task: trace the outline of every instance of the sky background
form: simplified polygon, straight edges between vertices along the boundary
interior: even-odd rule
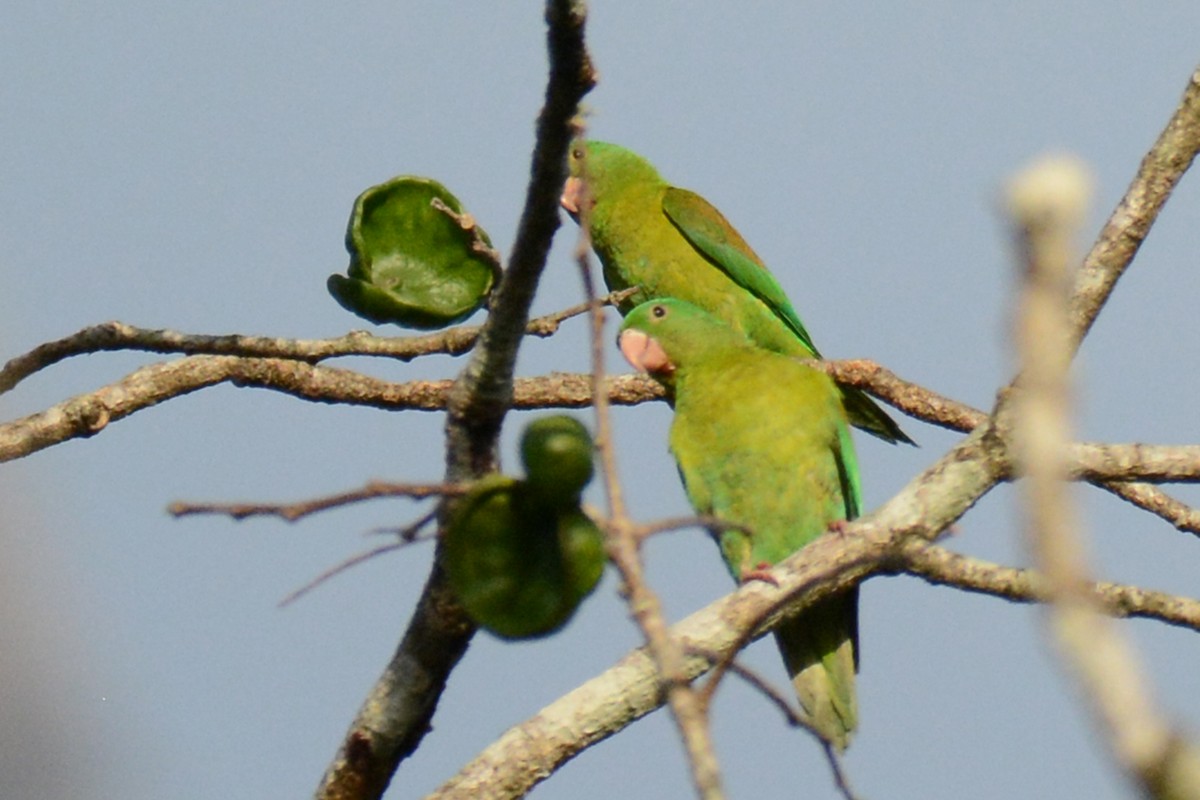
[[[367,326],[326,295],[326,275],[345,270],[344,226],[356,194],[399,173],[427,174],[448,185],[507,254],[520,212],[546,69],[542,8],[534,3],[127,2],[98,5],[8,0],[0,37],[0,361],[106,319],[193,332],[324,338]],[[997,209],[1004,179],[1039,153],[1070,150],[1091,164],[1098,188],[1088,238],[1116,203],[1200,60],[1200,5],[1193,1],[874,4],[666,2],[595,2],[587,32],[601,82],[587,100],[593,135],[639,150],[672,182],[704,193],[735,223],[775,272],[826,356],[874,358],[907,379],[985,409],[1008,375],[1012,250]],[[241,798],[308,797],[400,636],[428,570],[429,544],[373,560],[281,611],[277,601],[325,568],[373,544],[368,531],[411,521],[424,507],[398,499],[320,515],[294,525],[268,520],[170,519],[163,510],[173,499],[290,501],[360,486],[370,478],[434,482],[442,476],[441,414],[336,408],[224,385],[175,400],[0,469],[0,796]],[[1051,662],[1037,611],[900,578],[874,578],[862,592],[861,730],[847,758],[852,782],[865,797],[1132,797],[1132,788],[1106,763],[1070,680]],[[1081,437],[1114,441],[1195,442],[1195,304],[1200,285],[1200,181],[1187,176],[1082,349],[1077,371]],[[612,663],[640,641],[609,576],[561,635],[521,645],[478,635],[446,689],[430,736],[397,774],[388,798],[416,798],[436,787],[500,733]],[[713,726],[731,798],[834,797],[819,749],[753,692],[730,681],[715,706]],[[690,789],[680,747],[663,712],[588,751],[532,792],[535,798],[686,797]],[[1196,597],[1200,543],[1092,488],[1079,488],[1100,576]],[[646,521],[688,510],[665,444],[669,412],[658,405],[614,412],[620,465],[634,515]],[[645,549],[650,581],[676,620],[727,592],[732,584],[703,532],[657,538]],[[1164,707],[1188,726],[1200,721],[1200,636],[1152,622],[1128,622]],[[0,399],[4,419],[16,418],[109,383],[161,357],[104,353],[55,365]],[[959,438],[911,420],[904,425],[922,447],[898,449],[858,436],[867,508],[875,508]],[[970,512],[949,547],[1006,563],[1025,563],[1011,491],[1002,487]],[[585,324],[576,320],[550,341],[530,341],[520,354],[520,375],[587,368]],[[576,229],[565,217],[534,310],[547,313],[582,299],[570,252]],[[435,357],[411,365],[359,359],[336,362],[393,379],[454,376],[466,361]],[[769,641],[750,648],[746,662],[782,682],[778,655]],[[523,418],[513,414],[505,431],[507,465]],[[1200,503],[1188,486],[1171,492]],[[610,367],[627,369],[610,346]]]

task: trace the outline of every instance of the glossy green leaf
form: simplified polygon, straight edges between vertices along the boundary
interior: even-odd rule
[[[586,427],[574,417],[558,414],[539,418],[530,423],[522,433],[521,455],[529,485],[543,503],[562,507],[578,505],[580,495],[594,475],[594,448],[592,439]]]
[[[355,201],[346,235],[346,245],[351,257],[347,276],[330,275],[327,289],[344,308],[377,324],[392,323],[411,328],[430,329],[443,327],[466,318],[482,305],[493,285],[496,267],[489,257],[477,250],[480,245],[491,247],[488,235],[465,216],[460,202],[441,184],[428,178],[401,176],[364,191]],[[458,220],[434,206],[435,199],[460,218]]]
[[[520,639],[547,635],[563,627],[598,581],[606,563],[601,532],[577,507],[562,513],[535,502],[524,483],[498,474],[481,480],[458,505],[449,523],[443,545],[448,581],[467,612],[480,626],[503,638]]]

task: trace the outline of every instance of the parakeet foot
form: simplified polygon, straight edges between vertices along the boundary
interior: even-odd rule
[[[740,576],[740,582],[744,584],[753,581],[762,581],[778,588],[779,583],[776,577],[769,571],[772,565],[767,562],[762,562],[752,568],[742,569]]]

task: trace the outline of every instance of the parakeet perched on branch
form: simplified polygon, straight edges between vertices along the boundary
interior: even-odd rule
[[[611,291],[637,286],[642,289],[624,302],[620,310],[624,313],[646,300],[669,297],[681,299],[708,311],[764,348],[795,357],[818,358],[822,357],[779,284],[758,256],[719,211],[697,193],[668,185],[649,162],[629,150],[613,144],[591,141],[574,143],[570,153],[570,173],[561,204],[577,221],[586,217],[591,242],[602,264],[605,281]],[[850,423],[886,441],[913,443],[878,404],[857,388],[840,387]]]
[[[651,375],[672,393],[675,412],[668,439],[691,503],[698,513],[711,515],[747,528],[724,530],[717,539],[730,572],[739,580],[763,576],[764,570],[820,536],[834,524],[858,516],[861,492],[854,447],[838,387],[827,375],[792,358],[758,347],[743,335],[705,311],[678,299],[659,299],[639,305],[626,316],[619,339],[621,351],[634,367]],[[774,631],[799,700],[818,733],[840,750],[845,747],[856,724],[855,676],[857,664],[857,587],[812,606]]]

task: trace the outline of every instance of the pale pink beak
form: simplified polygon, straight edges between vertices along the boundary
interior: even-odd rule
[[[618,345],[625,359],[637,370],[651,374],[671,374],[675,368],[658,341],[644,332],[634,329],[628,329],[619,334]]]
[[[560,200],[560,205],[572,215],[578,215],[584,192],[584,184],[582,179],[578,177],[569,177],[564,186],[564,190]]]

